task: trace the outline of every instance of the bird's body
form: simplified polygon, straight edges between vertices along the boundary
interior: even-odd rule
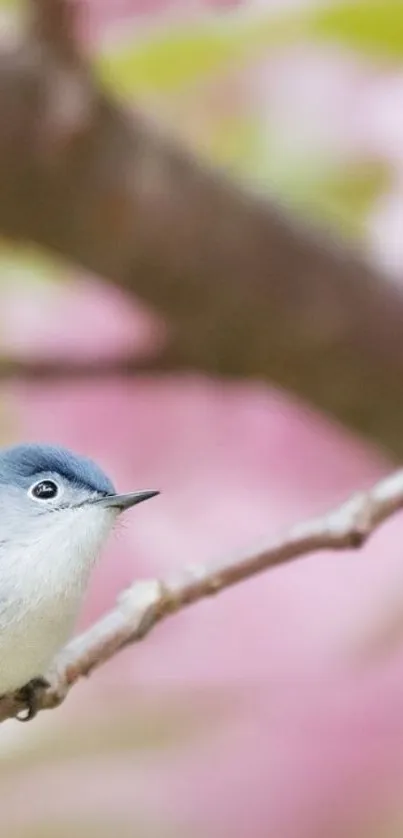
[[[63,449],[40,445],[24,445],[0,452],[0,695],[23,687],[34,679],[46,674],[56,654],[71,635],[93,565],[119,513],[127,507],[153,496],[156,492],[138,492],[127,495],[117,495],[109,478],[92,462]]]
[[[11,546],[6,543],[0,546],[0,694],[13,690],[47,670],[57,650],[64,644],[71,634],[92,567],[113,524],[115,515],[110,511],[98,509],[94,506],[91,510],[84,509],[63,510],[61,522],[55,514],[42,532],[40,525],[33,539],[32,529]],[[0,534],[2,524],[0,503]]]

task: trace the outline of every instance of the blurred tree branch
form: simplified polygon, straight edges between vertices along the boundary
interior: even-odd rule
[[[399,455],[403,452],[403,291],[369,266],[358,255],[292,219],[274,203],[248,193],[174,143],[138,112],[128,113],[99,86],[77,45],[74,23],[79,4],[68,0],[31,0],[31,28],[18,45],[3,46],[0,53],[0,233],[12,239],[34,242],[113,282],[146,301],[168,320],[171,335],[163,353],[149,365],[155,370],[195,370],[218,375],[264,379],[288,389]],[[38,375],[38,364],[17,365],[3,364],[2,375]],[[42,367],[50,376],[52,364]]]
[[[175,576],[162,580],[146,580],[135,583],[122,594],[116,607],[85,632],[71,641],[56,660],[53,672],[48,675],[49,687],[40,688],[37,698],[39,709],[51,709],[63,702],[72,686],[81,678],[86,676],[127,646],[143,639],[158,622],[181,609],[274,567],[321,550],[341,550],[361,547],[378,527],[395,513],[403,508],[403,470],[399,470],[377,484],[367,492],[357,493],[341,506],[322,517],[301,523],[267,545],[246,557],[234,558],[212,566],[195,565],[186,567]],[[25,708],[20,694],[17,692],[0,698],[0,721],[17,716]]]
[[[88,378],[92,379],[119,376],[133,376],[133,374],[150,373],[157,371],[169,371],[169,355],[162,357],[151,358],[146,357],[136,358],[125,356],[113,358],[82,360],[57,358],[41,359],[23,359],[0,357],[0,380],[14,379],[28,381],[44,381],[75,380]]]

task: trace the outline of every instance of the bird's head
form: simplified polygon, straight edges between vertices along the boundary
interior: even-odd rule
[[[137,491],[125,494],[118,494],[109,478],[97,464],[87,458],[60,447],[38,444],[24,444],[0,451],[0,546],[3,550],[19,546],[29,550],[36,545],[40,551],[48,549],[55,553],[60,551],[92,556],[101,546],[117,517],[125,510],[157,495],[159,491],[149,490]]]

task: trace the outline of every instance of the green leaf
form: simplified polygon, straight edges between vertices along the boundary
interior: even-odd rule
[[[385,167],[377,164],[363,163],[350,168],[333,171],[326,176],[314,182],[303,203],[312,209],[312,218],[318,223],[323,219],[334,225],[347,236],[356,237],[361,235],[369,212],[375,200],[385,188],[388,181],[388,174]]]
[[[306,21],[304,26],[306,35],[337,42],[375,57],[379,58],[401,59],[403,55],[403,5],[402,0],[358,0],[349,0],[317,8],[313,10]]]
[[[297,212],[300,208],[305,215],[308,208],[311,218],[318,223],[325,223],[335,227],[348,237],[355,238],[359,237],[362,233],[368,214],[376,199],[386,187],[389,179],[389,174],[385,166],[379,164],[362,162],[364,163],[337,170],[333,169],[324,173],[316,172],[310,183],[305,182],[304,188],[296,189],[291,197]]]
[[[20,244],[10,244],[3,240],[0,245],[0,275],[2,284],[18,282],[22,285],[27,284],[54,284],[64,278],[67,273],[67,269],[61,260],[35,246]]]
[[[261,192],[275,197],[303,215],[307,215],[318,224],[332,227],[351,238],[356,238],[362,235],[368,215],[376,200],[390,185],[391,173],[386,164],[368,160],[336,166],[332,160],[284,152],[277,138],[266,136],[264,150],[257,142],[254,154],[241,173]]]
[[[403,55],[403,0],[344,0],[326,5],[297,11],[260,15],[235,11],[220,15],[202,16],[193,22],[180,22],[162,27],[157,26],[147,35],[105,50],[97,60],[98,70],[104,81],[125,95],[148,95],[153,93],[166,94],[178,91],[215,75],[232,65],[252,62],[271,48],[314,39],[339,43],[378,58],[401,59]]]
[[[168,93],[193,84],[215,74],[233,62],[243,62],[257,58],[259,52],[295,37],[296,17],[290,14],[260,17],[254,15],[244,16],[234,13],[223,16],[202,17],[194,23],[186,23],[155,30],[146,38],[109,50],[98,58],[98,69],[104,81],[119,90],[123,95],[132,94]]]

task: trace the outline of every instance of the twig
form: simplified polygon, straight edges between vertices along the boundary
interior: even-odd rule
[[[168,616],[204,598],[217,594],[223,590],[271,568],[321,550],[338,550],[361,547],[375,530],[403,506],[403,468],[381,481],[368,491],[354,495],[339,508],[323,516],[297,525],[263,549],[243,558],[230,560],[208,567],[201,565],[185,567],[177,576],[163,580],[148,580],[135,583],[121,595],[116,607],[85,632],[71,641],[56,660],[54,670],[48,677],[50,686],[39,695],[39,709],[50,709],[59,705],[66,697],[70,689],[79,679],[88,675],[128,645],[143,640],[155,625]],[[0,698],[0,722],[15,716],[23,709],[17,693]]]
[[[129,377],[142,374],[155,374],[188,372],[191,365],[185,363],[185,359],[176,356],[174,349],[169,343],[164,346],[160,347],[156,353],[149,355],[142,354],[77,360],[63,357],[53,358],[40,358],[36,359],[25,357],[0,356],[0,381],[16,380],[30,382],[40,381],[55,382],[70,380],[95,379],[103,379],[113,377]]]
[[[137,373],[146,373],[165,372],[178,368],[171,365],[168,357],[163,352],[157,356],[149,358],[145,357],[134,358],[130,356],[84,360],[61,358],[39,359],[0,357],[0,381],[39,381],[56,382],[69,380],[94,379],[121,376],[132,376]]]

